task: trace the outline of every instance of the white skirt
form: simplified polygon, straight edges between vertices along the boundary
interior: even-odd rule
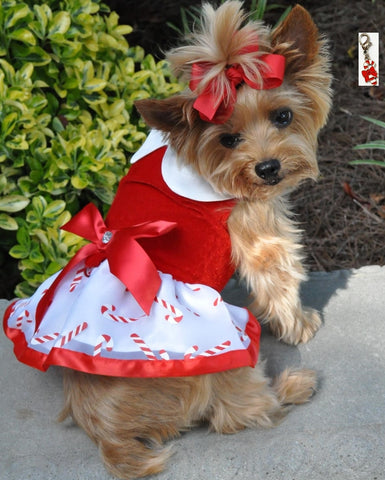
[[[206,374],[246,366],[254,366],[257,360],[259,348],[260,326],[247,309],[231,305],[223,301],[219,293],[210,287],[199,284],[189,284],[174,280],[171,275],[159,272],[162,283],[149,314],[145,314],[132,295],[118,278],[110,273],[108,263],[105,259],[98,267],[87,269],[82,262],[68,272],[56,289],[53,300],[36,331],[35,314],[39,302],[60,272],[45,281],[31,298],[18,300],[7,309],[4,320],[5,332],[14,343],[15,353],[19,360],[41,370],[45,370],[51,365],[58,365],[90,373],[126,377],[156,377]]]

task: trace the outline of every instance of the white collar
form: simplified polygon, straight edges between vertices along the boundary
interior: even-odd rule
[[[178,160],[176,153],[168,144],[161,131],[152,129],[146,140],[139,150],[132,156],[131,163],[134,163],[154,151],[164,146],[168,146],[163,158],[161,170],[164,181],[173,192],[184,197],[197,201],[206,202],[210,202],[228,200],[234,197],[214,191],[212,186],[197,173],[191,166],[187,165],[182,161]]]

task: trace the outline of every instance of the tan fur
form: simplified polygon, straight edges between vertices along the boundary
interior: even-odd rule
[[[245,21],[239,1],[227,1],[216,10],[208,5],[203,7],[203,30],[194,32],[189,45],[172,50],[168,57],[175,71],[185,76],[190,74],[192,64],[198,61],[212,63],[207,77],[203,78],[197,92],[188,91],[165,100],[145,100],[137,102],[137,108],[149,125],[163,131],[180,158],[197,170],[218,192],[230,194],[238,200],[228,221],[232,247],[232,259],[250,289],[253,298],[252,309],[259,319],[268,323],[275,334],[285,342],[295,344],[310,340],[321,324],[319,313],[302,307],[299,296],[299,286],[305,277],[300,233],[291,215],[286,194],[307,178],[316,179],[318,175],[316,156],[317,133],[326,121],[331,102],[329,61],[324,40],[319,38],[317,29],[306,10],[297,5],[285,21],[276,31],[270,32],[259,23]],[[222,433],[233,433],[245,427],[271,427],[285,415],[289,405],[307,402],[315,389],[315,373],[307,370],[285,371],[270,384],[263,371],[263,366],[260,361],[255,369],[243,368],[209,375],[181,378],[135,379],[94,376],[69,370],[65,372],[64,390],[66,400],[61,419],[70,414],[98,445],[106,466],[116,477],[128,479],[160,472],[171,454],[169,448],[162,445],[164,441],[201,422],[207,422],[213,430]],[[243,69],[256,69],[249,54],[237,55],[238,50],[258,38],[260,53],[276,53],[286,56],[285,78],[281,87],[270,90],[255,90],[243,84],[239,89],[233,114],[225,124],[215,124],[204,122],[193,107],[194,100],[213,75],[223,76],[224,68],[233,63],[242,63]],[[278,159],[280,163],[279,181],[272,184],[257,175],[256,168],[268,159]],[[271,120],[272,112],[284,107],[293,111],[293,122],[285,128],[277,128]],[[219,142],[222,134],[240,134],[242,141],[234,148],[227,148]],[[219,88],[225,92],[227,88],[225,78]]]
[[[307,402],[315,390],[315,372],[285,370],[271,387],[263,373],[262,365],[258,364],[255,369],[245,368],[232,370],[215,374],[194,377],[147,379],[128,379],[91,375],[69,370],[64,371],[64,394],[67,401],[58,420],[64,420],[69,414],[81,426],[97,445],[107,468],[113,475],[126,480],[160,472],[172,453],[170,448],[162,445],[164,441],[179,436],[180,432],[204,422],[208,423],[211,429],[219,433],[234,433],[246,427],[272,427],[286,414],[287,404]]]

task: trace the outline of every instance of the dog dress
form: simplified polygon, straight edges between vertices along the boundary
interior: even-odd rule
[[[46,280],[31,298],[18,300],[9,306],[4,317],[5,334],[13,341],[15,355],[22,362],[44,371],[51,365],[57,365],[89,373],[125,377],[163,377],[207,374],[245,366],[254,366],[258,358],[260,330],[259,323],[247,309],[226,303],[219,294],[234,272],[227,220],[236,201],[216,192],[190,167],[180,162],[172,148],[168,146],[161,133],[154,130],[131,160],[132,164],[128,173],[121,181],[116,196],[104,222],[96,207],[90,204],[71,219],[63,228],[91,240],[75,256],[64,269]]]

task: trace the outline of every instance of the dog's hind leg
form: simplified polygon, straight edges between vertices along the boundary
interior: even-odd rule
[[[108,377],[87,374],[70,370],[64,370],[64,386],[65,404],[59,420],[71,415],[76,423],[83,429],[98,446],[106,467],[115,476],[126,480],[154,474],[163,470],[168,459],[172,453],[171,447],[162,445],[165,440],[178,436],[180,432],[194,425],[195,421],[202,417],[208,401],[203,384],[208,381],[203,377],[143,379]]]

